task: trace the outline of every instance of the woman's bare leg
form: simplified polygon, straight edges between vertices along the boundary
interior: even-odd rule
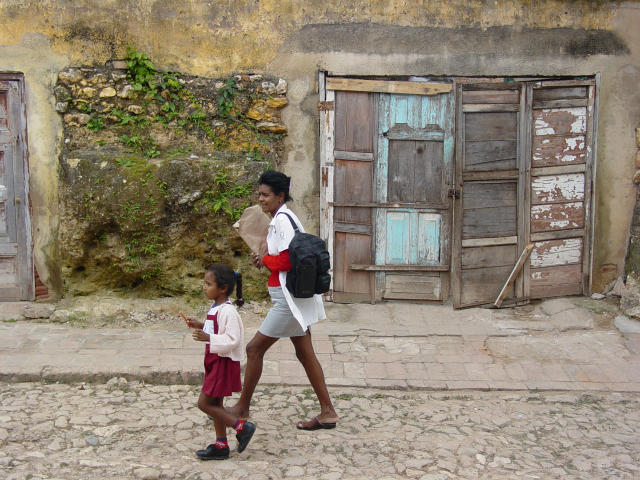
[[[296,356],[303,366],[320,404],[321,412],[317,419],[323,423],[332,423],[336,421],[338,417],[332,404],[327,388],[323,371],[314,351],[310,331],[307,331],[306,335],[298,337],[290,337],[295,348]]]
[[[257,384],[261,376],[263,368],[263,359],[266,352],[279,338],[269,337],[257,331],[255,335],[246,347],[247,357],[247,362],[245,368],[244,378],[242,391],[238,402],[230,409],[230,413],[234,416],[243,419],[248,418],[251,400]]]

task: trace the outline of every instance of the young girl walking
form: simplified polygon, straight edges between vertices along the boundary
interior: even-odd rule
[[[232,294],[236,281],[235,272],[228,266],[217,263],[206,268],[203,289],[206,297],[214,302],[207,315],[205,323],[187,318],[188,325],[194,329],[192,336],[196,341],[206,342],[204,362],[205,372],[204,380],[198,403],[198,408],[213,419],[216,433],[216,442],[201,450],[196,451],[196,455],[202,460],[219,460],[228,459],[230,451],[226,434],[226,427],[231,427],[236,431],[237,451],[241,452],[246,448],[256,429],[254,423],[236,418],[224,409],[224,398],[242,390],[240,361],[244,358],[243,326],[240,316],[228,297]],[[241,302],[241,282],[238,278],[237,302]]]

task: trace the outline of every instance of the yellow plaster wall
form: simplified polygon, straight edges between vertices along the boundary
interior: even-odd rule
[[[0,0],[0,16],[7,27],[0,29],[0,45],[18,44],[25,33],[38,32],[50,37],[53,51],[67,56],[71,64],[101,64],[114,57],[121,57],[127,44],[135,45],[138,50],[148,53],[159,66],[197,75],[220,76],[235,72],[260,71],[276,56],[281,44],[287,37],[307,24],[360,23],[422,27],[487,27],[511,25],[523,28],[559,28],[607,29],[618,2],[587,0],[516,1],[510,0],[407,0],[401,1],[379,0],[235,0],[231,1],[211,0],[76,0],[72,2]]]
[[[35,260],[42,279],[51,285],[56,283],[57,187],[57,157],[62,134],[61,123],[54,108],[53,89],[57,72],[68,65],[98,65],[115,58],[123,58],[127,44],[149,55],[159,69],[174,69],[184,73],[218,78],[232,73],[268,72],[288,80],[290,105],[282,112],[289,129],[286,169],[293,177],[294,206],[310,219],[317,218],[317,130],[316,126],[317,70],[322,69],[346,75],[435,74],[477,75],[478,64],[456,64],[457,59],[431,58],[428,52],[411,52],[393,48],[394,37],[385,38],[389,53],[337,51],[299,52],[286,50],[288,41],[309,24],[371,24],[414,27],[479,28],[510,26],[516,30],[569,28],[613,31],[630,46],[630,54],[617,56],[589,55],[568,62],[563,58],[499,58],[492,64],[485,58],[481,74],[515,74],[576,75],[603,72],[598,184],[594,279],[597,291],[615,272],[622,272],[629,224],[635,196],[628,172],[633,173],[633,128],[640,123],[639,110],[630,99],[640,77],[637,26],[640,19],[640,3],[591,0],[407,0],[403,1],[375,0],[115,0],[34,1],[0,0],[0,70],[25,72],[27,104]],[[310,220],[307,227],[316,228],[318,221]]]

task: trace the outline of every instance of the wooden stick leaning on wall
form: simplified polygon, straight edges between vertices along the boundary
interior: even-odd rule
[[[519,258],[507,280],[500,293],[494,303],[494,306],[499,308],[503,302],[507,292],[510,287],[515,281],[518,275],[524,266],[526,261],[530,254],[534,246],[534,243],[529,243],[524,249]]]

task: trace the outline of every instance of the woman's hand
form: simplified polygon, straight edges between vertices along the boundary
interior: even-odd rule
[[[201,341],[205,342],[210,341],[210,336],[202,330],[200,329],[195,329],[192,333],[192,338],[197,341]]]
[[[252,259],[255,266],[259,269],[263,266],[262,260],[261,256],[257,254],[254,252],[252,252]]]

